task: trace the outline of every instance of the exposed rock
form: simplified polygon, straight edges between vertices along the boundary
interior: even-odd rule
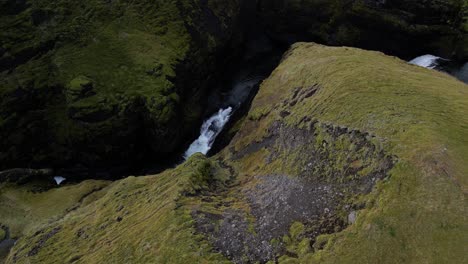
[[[354,224],[356,221],[357,216],[357,212],[356,211],[352,211],[348,216],[348,224]]]
[[[237,161],[266,148],[270,153],[265,159],[265,164],[258,163],[258,169],[252,183],[248,184],[239,191],[247,199],[254,220],[250,222],[247,214],[238,210],[231,209],[229,205],[218,215],[202,211],[194,212],[198,230],[206,235],[213,243],[215,248],[237,263],[252,263],[273,260],[287,251],[287,244],[282,238],[288,235],[292,223],[303,223],[308,241],[313,243],[319,235],[337,232],[346,227],[346,220],[341,217],[346,211],[342,212],[343,208],[356,207],[351,201],[355,196],[368,194],[378,181],[386,177],[393,164],[393,159],[380,150],[368,140],[365,133],[342,127],[335,127],[310,121],[303,121],[307,129],[295,129],[278,122],[273,124],[265,140],[253,143],[246,147],[247,151],[240,151],[233,156]],[[288,107],[295,105],[315,93],[316,88],[306,88],[293,91],[291,99],[282,103]],[[261,175],[264,166],[275,163],[284,167],[290,166],[295,173],[287,175]]]

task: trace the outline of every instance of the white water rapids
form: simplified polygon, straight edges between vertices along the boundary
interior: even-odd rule
[[[427,55],[420,56],[408,62],[411,64],[417,65],[423,67],[431,69],[435,69],[438,65],[438,60],[443,60],[445,59],[432,55],[429,54]]]
[[[54,181],[55,181],[57,185],[62,185],[60,184],[66,180],[67,179],[61,176],[56,176],[55,178],[54,176]]]
[[[225,109],[221,109],[216,113],[204,122],[201,128],[199,138],[195,140],[184,154],[184,158],[187,159],[191,156],[196,153],[201,153],[206,155],[211,148],[216,138],[221,132],[224,127],[231,117],[233,110],[232,106]]]
[[[430,69],[434,69],[440,71],[445,72],[457,78],[463,82],[468,83],[468,61],[463,64],[440,57],[428,54],[426,55],[420,56],[408,62],[412,64]]]
[[[240,107],[242,103],[246,101],[253,87],[261,82],[265,77],[261,75],[251,75],[244,73],[236,77],[236,81],[233,83],[232,88],[224,99],[224,107],[221,108],[208,119],[204,121],[200,130],[200,135],[190,146],[186,151],[183,157],[187,159],[195,153],[201,153],[206,155],[212,147],[217,137],[222,131],[224,127],[229,121],[234,112]]]

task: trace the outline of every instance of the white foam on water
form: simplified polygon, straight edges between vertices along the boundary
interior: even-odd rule
[[[204,122],[201,128],[199,138],[195,140],[184,154],[184,158],[187,159],[194,154],[197,153],[207,154],[211,148],[216,138],[221,132],[224,127],[231,117],[233,110],[232,106],[225,109],[221,109],[216,113]]]
[[[61,176],[57,176],[55,177],[54,178],[54,179],[57,185],[59,185],[67,179]]]
[[[431,69],[433,69],[438,66],[438,62],[437,61],[442,58],[432,55],[428,54],[426,55],[420,56],[408,62],[411,64],[417,65],[423,67]]]

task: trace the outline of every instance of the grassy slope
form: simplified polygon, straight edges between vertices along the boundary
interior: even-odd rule
[[[362,198],[367,206],[358,212],[357,222],[338,234],[320,236],[314,250],[303,245],[290,245],[301,249],[297,258],[281,257],[280,263],[462,263],[466,261],[465,246],[467,241],[466,200],[468,163],[464,162],[468,157],[468,87],[451,76],[411,65],[380,53],[350,48],[334,48],[305,43],[295,45],[281,64],[263,84],[250,112],[233,141],[219,156],[231,165],[239,177],[234,186],[244,186],[255,175],[287,173],[293,175],[297,168],[292,164],[284,166],[262,164],[266,150],[262,149],[238,161],[230,160],[230,150],[240,150],[265,137],[267,128],[275,121],[281,120],[292,127],[300,126],[301,117],[309,116],[321,122],[369,132],[376,144],[398,158],[389,179],[380,183],[371,194]],[[212,251],[205,239],[195,233],[190,212],[200,204],[199,197],[190,195],[210,185],[215,188],[228,175],[213,162],[196,155],[185,164],[156,176],[136,178],[132,177],[110,184],[96,201],[84,206],[42,229],[19,240],[9,257],[9,261],[30,262],[59,262],[76,261],[80,263],[222,263],[226,259]],[[320,89],[314,96],[305,99],[292,106],[283,104],[284,99],[291,97],[297,87],[306,88],[319,83]],[[240,209],[247,210],[240,196],[226,197]],[[291,114],[282,120],[279,113],[287,109]],[[54,230],[59,230],[43,243],[44,238]],[[40,245],[37,255],[31,250]],[[291,238],[296,231],[296,224],[292,229]]]
[[[85,181],[80,184],[51,189],[47,191],[37,191],[37,187],[34,183],[21,186],[11,185],[6,185],[0,186],[0,225],[4,225],[9,227],[12,237],[18,237],[33,230],[37,229],[45,222],[60,218],[73,208],[78,206],[85,205],[99,197],[99,191],[107,186],[110,182],[100,181]]]
[[[380,184],[367,201],[367,209],[360,211],[357,223],[339,234],[330,237],[326,250],[304,255],[300,262],[349,263],[393,263],[397,262],[460,263],[466,261],[465,246],[467,242],[467,207],[466,196],[468,181],[467,175],[468,141],[468,86],[445,74],[407,64],[396,58],[387,57],[379,53],[350,48],[334,48],[311,44],[297,44],[268,80],[264,82],[250,112],[251,120],[263,116],[260,121],[251,121],[245,124],[235,142],[237,149],[241,149],[253,141],[257,141],[265,135],[265,128],[275,120],[279,120],[282,107],[279,102],[290,96],[295,87],[309,87],[317,83],[322,87],[316,95],[292,107],[286,107],[292,114],[284,119],[292,126],[296,126],[303,117],[308,116],[322,122],[366,131],[375,136],[389,153],[398,157],[398,162],[392,171],[390,180]],[[283,258],[285,262],[294,263],[298,260]]]
[[[41,233],[28,236],[20,240],[10,256],[9,261],[19,260],[19,263],[25,263],[29,261],[37,263],[60,263],[78,261],[78,263],[185,263],[206,262],[223,263],[224,259],[220,254],[213,253],[210,246],[199,236],[194,234],[194,230],[191,225],[190,210],[183,206],[185,197],[206,187],[208,181],[216,180],[210,176],[215,174],[219,177],[224,174],[219,169],[202,156],[195,156],[175,170],[169,170],[156,177],[131,177],[114,183],[107,188],[105,194],[98,200],[69,214],[65,217],[43,229]],[[27,256],[44,235],[58,226],[61,230],[49,239],[39,251],[37,255]]]

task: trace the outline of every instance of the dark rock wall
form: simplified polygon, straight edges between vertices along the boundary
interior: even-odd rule
[[[85,168],[122,169],[150,157],[156,160],[166,157],[180,148],[201,120],[204,106],[204,97],[216,76],[216,70],[237,53],[239,45],[243,40],[242,28],[244,21],[239,18],[246,4],[241,1],[200,1],[196,0],[166,1],[96,1],[78,2],[65,0],[61,1],[9,1],[1,2],[0,67],[0,168],[53,166],[60,167],[80,166]]]
[[[271,36],[282,41],[293,42],[301,40],[317,41],[326,44],[356,46],[362,48],[383,51],[389,54],[409,58],[427,53],[434,53],[447,57],[452,57],[462,60],[468,59],[468,54],[463,47],[467,46],[466,15],[467,10],[466,1],[460,0],[446,0],[442,1],[432,0],[427,1],[409,0],[380,0],[376,1],[366,0],[307,0],[301,1],[279,0],[259,2],[260,13],[268,31]]]

